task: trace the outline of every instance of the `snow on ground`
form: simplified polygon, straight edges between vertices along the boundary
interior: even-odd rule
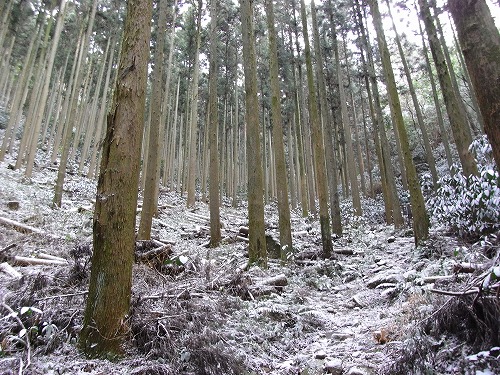
[[[348,215],[344,218],[345,235],[333,244],[336,250],[352,250],[352,255],[335,254],[334,259],[293,259],[285,265],[272,258],[266,271],[255,267],[244,270],[247,261],[245,243],[237,240],[238,228],[247,224],[245,207],[222,206],[221,211],[224,240],[219,248],[210,250],[204,246],[208,239],[208,205],[198,202],[194,210],[185,209],[185,198],[174,192],[162,191],[160,195],[160,213],[153,223],[153,237],[160,241],[173,243],[170,264],[156,268],[144,263],[135,263],[129,337],[126,356],[121,361],[87,360],[77,351],[75,343],[82,319],[88,276],[95,183],[75,174],[67,175],[62,208],[51,208],[56,170],[40,156],[32,179],[26,179],[22,171],[9,168],[15,161],[7,155],[6,161],[0,163],[0,216],[42,230],[45,234],[23,233],[8,225],[0,225],[0,261],[12,262],[12,256],[37,257],[40,252],[68,259],[68,265],[31,266],[13,266],[23,276],[19,280],[0,271],[0,298],[5,304],[0,310],[0,374],[18,374],[21,361],[25,366],[28,358],[20,326],[5,305],[20,313],[22,307],[33,307],[28,316],[20,315],[27,329],[32,331],[30,366],[23,372],[29,374],[370,374],[383,373],[405,341],[416,321],[433,313],[433,303],[427,276],[452,275],[455,262],[478,260],[471,248],[452,257],[455,249],[464,245],[459,240],[434,231],[426,247],[415,249],[410,229],[398,231],[380,222],[384,206],[379,201],[364,200],[366,218],[356,219]],[[320,230],[317,220],[301,217],[298,210],[292,213],[294,246],[299,253],[320,251]],[[476,356],[458,364],[451,355],[447,362],[430,364],[439,373],[466,373]],[[269,233],[277,237],[277,217],[275,205],[266,206],[266,223]],[[280,287],[265,287],[265,280],[278,275],[285,275],[288,284]],[[477,373],[493,373],[486,364]],[[7,204],[15,201],[20,203],[18,208]],[[12,243],[15,247],[5,250]]]

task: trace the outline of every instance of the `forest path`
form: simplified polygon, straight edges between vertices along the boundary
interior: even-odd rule
[[[26,179],[21,171],[10,170],[11,158],[0,164],[0,216],[40,229],[48,235],[22,233],[8,226],[2,226],[0,232],[1,249],[12,243],[17,246],[0,255],[37,257],[40,252],[69,259],[70,266],[14,266],[24,276],[17,281],[0,271],[0,293],[15,311],[28,304],[43,311],[36,319],[58,327],[51,337],[39,337],[32,354],[31,374],[99,374],[144,374],[148,373],[181,374],[211,373],[216,374],[244,373],[249,374],[376,374],[387,362],[390,351],[402,343],[398,341],[416,313],[428,311],[427,286],[422,280],[427,276],[451,274],[454,261],[449,255],[458,244],[454,239],[434,236],[427,247],[415,249],[409,230],[395,231],[392,227],[379,223],[383,208],[379,201],[364,200],[365,218],[344,217],[345,234],[333,244],[336,249],[352,249],[353,255],[336,255],[336,259],[292,261],[282,266],[278,260],[270,259],[267,271],[255,267],[243,272],[246,261],[246,243],[235,239],[240,225],[246,225],[246,206],[232,208],[227,201],[221,208],[224,240],[219,248],[210,250],[204,246],[208,239],[208,205],[198,202],[194,211],[185,208],[185,198],[174,192],[163,191],[160,196],[160,213],[153,223],[153,236],[161,241],[172,242],[174,264],[184,256],[188,262],[163,274],[144,264],[135,264],[134,269],[131,326],[133,338],[127,358],[117,363],[84,359],[74,345],[81,322],[88,274],[74,274],[90,260],[88,250],[92,237],[92,210],[96,183],[74,173],[67,176],[62,208],[51,209],[56,170],[40,155],[33,179]],[[301,217],[300,212],[292,211],[294,245],[298,253],[320,251],[320,229],[316,220]],[[273,293],[254,297],[246,292],[261,281],[282,274],[287,277],[287,285]],[[14,373],[24,352],[21,348],[9,347],[0,363],[0,374]],[[277,213],[273,204],[266,207],[266,225],[270,234],[277,237]],[[0,337],[4,339],[19,331],[14,321],[0,318]],[[9,202],[20,202],[17,209],[10,208]]]

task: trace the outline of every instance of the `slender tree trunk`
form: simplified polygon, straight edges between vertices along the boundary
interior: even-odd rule
[[[274,147],[274,155],[276,175],[277,195],[279,219],[280,240],[281,254],[281,260],[285,262],[292,251],[292,242],[290,218],[290,209],[288,195],[287,177],[284,150],[282,120],[281,112],[279,74],[277,46],[273,4],[273,0],[265,0],[269,42],[270,70],[271,98],[272,122],[272,140]]]
[[[429,230],[429,219],[425,208],[425,204],[410,150],[408,138],[403,118],[398,94],[390,57],[390,53],[386,43],[384,32],[382,25],[382,19],[376,1],[371,0],[370,4],[378,41],[386,84],[389,96],[389,101],[399,133],[407,175],[411,207],[413,218],[413,225],[415,244],[418,245],[428,238]]]
[[[163,65],[165,38],[165,29],[168,7],[167,0],[159,0],[159,13],[157,29],[157,38],[154,57],[154,69],[152,75],[151,115],[149,131],[149,142],[148,153],[144,156],[148,158],[145,173],[145,182],[140,223],[138,233],[138,239],[147,240],[151,238],[151,229],[153,217],[157,210],[156,191],[156,187],[159,183],[158,176],[158,172],[160,151],[160,128],[162,121],[162,117],[163,85]]]
[[[383,118],[377,81],[375,73],[375,67],[367,29],[364,24],[363,18],[358,0],[356,0],[356,11],[359,31],[360,30],[362,46],[367,55],[367,62],[365,62],[363,49],[361,55],[362,63],[367,69],[365,76],[365,81],[374,129],[374,139],[376,143],[377,153],[381,175],[381,182],[384,193],[384,199],[386,218],[387,223],[393,222],[395,227],[400,228],[405,224],[402,216],[395,178],[390,155],[389,146],[383,122]]]
[[[79,95],[78,95],[83,77],[83,71],[81,68],[84,57],[87,53],[94,22],[94,19],[97,7],[97,0],[93,0],[93,5],[89,19],[86,34],[76,62],[75,79],[73,84],[70,109],[66,123],[65,133],[63,136],[63,147],[58,172],[53,201],[53,205],[59,207],[61,206],[64,181],[70,148],[71,139],[73,126],[76,118],[79,99]]]
[[[218,39],[217,31],[218,27],[217,0],[211,0],[210,5],[210,13],[211,17],[210,32],[209,78],[209,128],[210,160],[209,188],[210,226],[210,245],[214,247],[218,246],[221,239],[220,208],[219,194],[220,190],[219,175],[218,144],[218,134],[219,122],[217,98],[217,84],[218,66],[217,61]]]
[[[119,74],[115,90],[114,104],[108,118],[106,137],[104,142],[94,218],[93,253],[89,290],[79,345],[87,356],[113,358],[123,353],[122,345],[129,332],[126,320],[129,312],[134,254],[136,208],[138,195],[139,167],[142,129],[144,125],[144,112],[152,12],[152,2],[148,0],[129,0],[127,4],[127,15],[124,28],[122,52],[119,67]]]
[[[16,130],[21,119],[23,108],[27,95],[29,87],[29,83],[32,73],[40,41],[40,33],[41,27],[38,26],[33,38],[30,42],[23,66],[19,77],[10,110],[9,115],[9,121],[6,128],[0,151],[0,161],[3,161],[10,146],[14,141]]]
[[[202,0],[198,0],[197,26],[196,43],[193,78],[191,90],[191,108],[189,142],[188,172],[187,191],[187,207],[193,207],[195,203],[196,173],[196,145],[198,129],[198,103],[199,63],[199,59],[201,40],[201,27],[202,5]]]
[[[390,5],[388,0],[386,0],[392,24],[395,36],[395,39],[403,66],[413,104],[416,114],[418,126],[421,132],[427,161],[431,174],[434,186],[437,186],[438,177],[434,159],[427,131],[425,127],[423,116],[420,107],[408,64],[402,47],[397,29],[393,19]]]
[[[500,80],[500,36],[485,0],[465,1],[448,0],[448,5],[456,26],[460,43],[478,102],[484,121],[484,127],[492,148],[497,166],[500,170],[500,88],[499,84]]]
[[[334,51],[339,88],[340,103],[341,107],[342,121],[344,132],[345,145],[347,161],[347,172],[350,182],[352,199],[355,216],[361,216],[362,212],[357,174],[352,140],[351,127],[347,105],[347,98],[345,92],[342,71],[340,61],[338,44],[335,30],[332,30],[333,34]]]
[[[249,264],[256,263],[267,269],[267,254],[265,236],[263,195],[264,191],[263,184],[263,176],[261,148],[259,133],[260,129],[259,124],[259,106],[257,94],[257,77],[253,13],[253,6],[251,0],[241,0],[241,17],[242,29],[244,70],[245,80],[246,104],[247,143],[248,203],[249,231]]]
[[[328,258],[332,255],[332,243],[330,223],[328,208],[328,190],[325,160],[325,152],[323,142],[323,137],[318,109],[318,105],[314,80],[314,74],[312,64],[312,59],[309,42],[308,28],[306,15],[305,2],[301,0],[301,14],[304,40],[305,44],[305,53],[307,74],[307,78],[309,93],[309,105],[311,129],[311,138],[313,145],[313,154],[315,170],[316,184],[320,210],[319,214],[323,252],[323,257]],[[314,1],[311,0],[311,7],[315,7]]]
[[[444,124],[443,116],[437,90],[433,72],[432,72],[430,60],[427,46],[425,42],[425,37],[422,28],[420,20],[419,21],[419,29],[422,40],[423,52],[425,58],[426,64],[426,70],[428,74],[432,92],[433,98],[434,103],[436,111],[436,115],[439,129],[440,129],[441,137],[445,151],[448,167],[451,168],[453,164],[453,160],[447,131]],[[418,10],[415,3],[415,9],[418,13]]]
[[[320,105],[323,122],[323,130],[326,130],[325,147],[327,170],[329,185],[330,210],[332,223],[332,233],[338,237],[342,236],[342,228],[340,207],[338,191],[338,176],[337,178],[338,165],[335,153],[335,148],[333,142],[333,120],[327,102],[327,96],[325,78],[323,72],[323,58],[320,46],[320,39],[316,11],[316,7],[311,7],[314,41],[314,45],[316,60],[317,62],[316,67],[319,86]]]
[[[477,167],[473,157],[469,150],[469,146],[472,140],[467,121],[462,114],[460,107],[460,100],[456,95],[442,49],[437,34],[436,28],[433,22],[427,0],[418,0],[421,13],[428,36],[431,50],[436,67],[442,92],[450,121],[455,142],[464,173],[468,176],[477,174]]]

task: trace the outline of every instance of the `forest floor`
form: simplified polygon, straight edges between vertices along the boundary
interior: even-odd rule
[[[364,199],[364,218],[343,215],[344,235],[334,243],[336,256],[325,260],[315,257],[320,251],[320,230],[317,220],[302,217],[298,211],[292,213],[293,238],[296,255],[283,266],[278,259],[269,259],[269,269],[247,268],[246,242],[237,239],[239,227],[247,225],[245,204],[234,208],[225,202],[221,208],[224,238],[220,247],[211,250],[205,246],[208,240],[208,205],[199,201],[194,209],[185,209],[185,198],[174,192],[161,191],[158,216],[153,223],[153,236],[158,242],[137,243],[133,273],[132,306],[128,323],[130,329],[125,356],[118,361],[87,359],[77,350],[76,341],[81,325],[90,270],[93,206],[96,183],[74,173],[66,176],[62,208],[51,208],[57,166],[49,164],[44,153],[40,152],[32,179],[25,178],[22,170],[12,170],[13,159],[8,156],[0,165],[0,262],[14,267],[0,270],[0,374],[351,374],[500,374],[498,336],[486,322],[498,327],[497,299],[482,295],[482,318],[473,306],[478,293],[460,297],[435,294],[430,289],[463,291],[479,282],[492,262],[477,245],[465,243],[441,229],[434,227],[425,246],[415,248],[411,229],[397,230],[383,223],[383,205],[379,200]],[[266,225],[268,234],[277,238],[277,216],[275,204],[266,206]],[[65,259],[46,265],[29,264],[35,259],[47,258],[44,253]],[[459,266],[465,262],[482,266],[474,273],[462,273]],[[343,202],[344,212],[349,211],[349,204]]]

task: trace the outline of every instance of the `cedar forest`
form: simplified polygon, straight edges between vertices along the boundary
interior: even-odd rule
[[[500,34],[494,16],[500,14],[500,1],[480,0],[258,0],[0,0],[0,374],[358,374],[492,374],[500,372]]]

